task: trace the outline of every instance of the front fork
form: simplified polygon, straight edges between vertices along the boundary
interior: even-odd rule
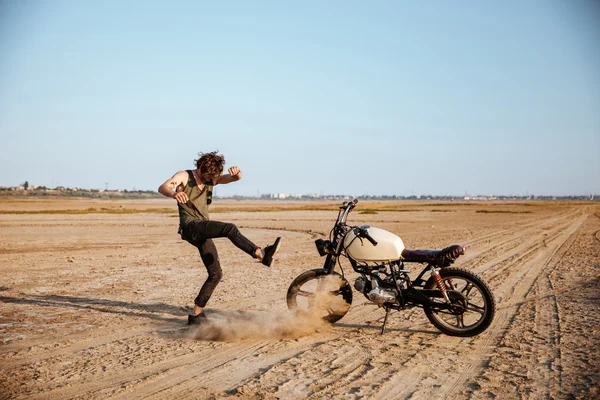
[[[327,273],[327,274],[331,274],[334,270],[337,261],[337,257],[332,254],[328,254],[326,257],[323,268]]]

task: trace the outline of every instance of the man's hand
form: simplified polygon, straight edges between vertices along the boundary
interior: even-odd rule
[[[188,196],[182,190],[181,192],[177,192],[173,193],[173,198],[177,200],[179,202],[177,203],[182,203],[184,204],[188,202],[189,200]]]
[[[236,166],[233,166],[228,169],[229,174],[235,179],[237,180],[241,179],[242,175],[240,168]]]

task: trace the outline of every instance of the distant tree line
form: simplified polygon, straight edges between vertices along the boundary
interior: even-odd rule
[[[592,195],[578,195],[560,196],[542,195],[538,196],[534,195],[521,196],[517,195],[509,196],[500,195],[496,196],[477,196],[423,195],[418,196],[414,195],[409,196],[393,195],[345,195],[341,194],[331,195],[293,195],[283,198],[272,198],[269,194],[258,197],[234,195],[225,197],[214,195],[215,198],[240,200],[245,199],[257,199],[277,201],[310,200],[314,201],[325,200],[335,201],[356,198],[367,200],[383,201],[390,200],[429,201],[550,201],[554,200],[569,201],[600,201],[600,196]],[[53,189],[42,186],[33,186],[26,181],[18,187],[0,187],[0,196],[33,196],[101,198],[163,198],[158,192],[151,190],[107,190],[57,187]]]
[[[42,186],[31,187],[27,181],[18,188],[10,187],[0,187],[0,196],[41,197],[73,197],[96,198],[158,198],[163,197],[158,192],[150,190],[116,190],[112,191],[96,189],[67,188],[59,187],[52,189]]]

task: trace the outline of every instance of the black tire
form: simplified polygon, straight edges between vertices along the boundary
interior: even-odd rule
[[[449,310],[438,310],[429,306],[424,307],[425,314],[432,324],[445,334],[452,336],[467,337],[474,336],[486,330],[492,322],[495,314],[495,301],[489,284],[479,275],[463,268],[453,267],[441,269],[439,272],[448,290],[454,290],[462,294],[462,298],[455,296],[456,300],[452,300],[457,306],[454,313]],[[425,284],[425,289],[433,289],[437,288],[432,276]],[[430,300],[445,303],[445,299],[441,298]],[[454,320],[455,324],[450,322]]]
[[[287,304],[289,309],[293,311],[306,311],[323,313],[323,320],[333,323],[341,319],[347,312],[352,302],[352,291],[351,287],[346,279],[336,272],[329,274],[323,269],[315,269],[304,272],[295,279],[290,286],[287,293]],[[314,301],[320,300],[326,300],[323,304],[314,305]],[[320,296],[322,288],[324,296]],[[333,297],[328,296],[327,294],[333,295]]]

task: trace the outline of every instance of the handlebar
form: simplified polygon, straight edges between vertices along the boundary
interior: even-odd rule
[[[350,210],[354,208],[358,202],[358,199],[354,199],[353,201],[349,202],[343,202],[342,206],[340,206],[340,209],[344,209],[345,210],[346,208],[350,208]]]
[[[369,234],[367,229],[370,228],[367,226],[364,226],[360,227],[355,227],[354,230],[356,236],[367,239],[373,246],[377,246],[378,242],[374,240],[374,238]]]
[[[358,199],[354,199],[353,201],[349,202],[344,202],[340,208],[341,219],[339,214],[338,216],[338,222],[343,223],[345,223],[348,213],[355,207],[358,202]],[[342,212],[343,209],[343,214]]]
[[[369,234],[367,231],[365,234],[365,238],[372,244],[374,245],[372,246],[377,246],[378,244],[378,242],[373,239]]]

